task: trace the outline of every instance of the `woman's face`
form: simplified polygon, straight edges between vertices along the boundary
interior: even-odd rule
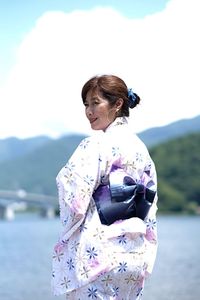
[[[95,92],[91,91],[90,90],[87,94],[86,99],[84,104],[85,106],[85,110],[86,116],[88,119],[90,123],[92,129],[97,130],[101,130],[105,131],[106,128],[113,122],[116,117],[116,110],[115,106],[111,107],[108,101],[100,96]]]

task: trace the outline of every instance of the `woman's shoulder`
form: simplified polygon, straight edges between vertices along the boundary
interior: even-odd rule
[[[91,136],[87,136],[81,140],[77,148],[80,149],[86,150],[92,148],[97,147],[100,141],[100,138],[96,135],[89,135]]]
[[[116,129],[105,133],[106,140],[108,142],[109,140],[112,144],[112,142],[116,142],[120,144],[128,145],[136,147],[140,147],[142,149],[147,149],[146,145],[145,144],[134,130],[129,126],[124,125],[126,126],[121,126],[113,128]]]

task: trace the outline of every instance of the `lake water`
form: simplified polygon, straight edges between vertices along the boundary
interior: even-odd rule
[[[59,219],[51,219],[53,220],[42,219],[37,215],[29,215],[25,214],[22,216],[17,216],[16,219],[10,222],[6,221],[0,221],[0,300],[62,300],[66,297],[56,297],[52,296],[50,287],[51,273],[51,257],[53,246],[58,236],[60,228],[60,224]],[[184,216],[158,216],[158,223],[159,245],[158,253],[153,273],[146,283],[143,300],[200,300],[200,217]]]

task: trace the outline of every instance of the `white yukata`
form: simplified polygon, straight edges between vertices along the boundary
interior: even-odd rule
[[[95,189],[102,183],[108,182],[108,177],[112,166],[122,167],[136,182],[157,190],[157,181],[155,168],[147,149],[143,142],[133,133],[126,117],[119,117],[102,133],[84,139],[79,145],[67,163],[61,170],[56,178],[59,196],[60,216],[63,227],[63,231],[54,249],[53,257],[52,286],[54,295],[66,294],[66,299],[83,300],[89,299],[116,300],[141,299],[145,279],[152,271],[156,255],[157,247],[156,213],[157,194],[145,221],[135,217],[125,220],[118,221],[109,226],[101,224],[99,217],[92,195]]]

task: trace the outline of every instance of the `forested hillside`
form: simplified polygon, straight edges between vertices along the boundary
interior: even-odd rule
[[[200,136],[200,132],[195,134],[191,134],[162,144],[151,149],[150,152],[156,164],[158,176],[159,206],[160,211],[172,211],[176,212],[185,211],[195,212],[200,204]]]
[[[143,141],[144,141],[146,145],[151,146],[159,144],[167,141],[173,139],[192,133],[200,132],[200,116],[198,115],[199,116],[189,119],[182,119],[164,126],[157,127],[148,129],[138,134]]]
[[[74,135],[70,136],[66,136],[62,138],[55,140],[51,140],[42,146],[37,148],[30,152],[22,156],[6,161],[0,163],[0,189],[13,190],[23,189],[29,192],[39,193],[49,195],[56,195],[55,177],[60,169],[66,162],[79,143],[85,136],[81,135]]]
[[[180,138],[174,139],[149,149],[156,165],[158,176],[158,189],[159,199],[158,206],[160,212],[195,212],[200,204],[200,153],[199,149],[200,143],[200,132],[195,134],[190,134]],[[57,140],[52,140],[37,148],[33,151],[21,157],[16,158],[12,160],[6,161],[0,163],[0,189],[8,189],[12,190],[23,189],[29,192],[40,193],[51,195],[56,195],[57,193],[55,181],[55,177],[60,169],[66,162],[71,155],[75,148],[85,136],[75,135],[63,137]]]
[[[169,140],[177,138],[192,133],[200,132],[200,115],[190,119],[182,119],[164,126],[157,127],[146,130],[137,134],[143,140],[145,144],[149,147],[160,144]],[[48,136],[38,136],[22,139],[15,137],[11,137],[3,139],[0,139],[0,162],[11,160],[24,156],[41,147],[50,142],[54,142],[57,143],[57,141]],[[71,139],[72,135],[66,135],[64,138],[67,144],[73,144],[73,139]],[[76,136],[75,143],[78,138],[80,140],[83,136],[78,137],[78,134],[72,134]],[[69,137],[69,142],[67,141]]]
[[[46,143],[51,140],[49,137],[45,136],[37,136],[31,138],[21,139],[14,137],[4,138],[6,139],[0,139],[0,162],[7,160],[14,159],[18,157],[21,157],[26,154],[42,146]]]

